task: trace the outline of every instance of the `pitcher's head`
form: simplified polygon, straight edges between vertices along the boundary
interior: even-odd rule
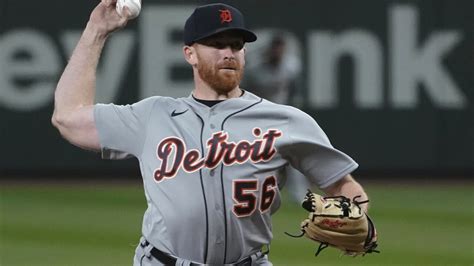
[[[203,81],[212,88],[217,91],[228,92],[235,88],[239,85],[242,78],[245,64],[245,54],[244,43],[255,41],[257,37],[254,33],[245,28],[242,13],[235,8],[224,4],[212,4],[196,8],[186,22],[184,30],[184,40],[185,46],[184,51],[186,59],[194,68],[195,74],[200,76],[197,78]]]

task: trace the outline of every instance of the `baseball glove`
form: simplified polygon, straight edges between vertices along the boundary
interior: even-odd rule
[[[296,236],[285,233],[293,237],[300,237],[304,235],[309,238],[320,243],[315,255],[317,256],[322,250],[329,246],[335,247],[343,251],[345,255],[355,256],[375,252],[380,253],[375,249],[377,246],[377,237],[376,230],[373,223],[367,214],[362,211],[359,205],[369,201],[357,201],[358,196],[351,200],[343,196],[331,197],[323,197],[308,190],[308,192],[302,204],[303,208],[310,212],[308,218],[301,223],[301,235]]]

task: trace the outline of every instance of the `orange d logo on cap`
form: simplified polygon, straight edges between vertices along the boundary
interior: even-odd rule
[[[197,7],[185,22],[184,29],[183,40],[185,45],[191,45],[196,42],[217,34],[227,31],[232,31],[242,37],[245,42],[254,42],[258,37],[251,31],[246,28],[243,15],[238,9],[229,5],[221,3],[215,3]]]
[[[227,9],[222,9],[224,10],[219,10],[220,14],[221,23],[227,22],[231,22],[232,20],[232,16],[231,12]]]

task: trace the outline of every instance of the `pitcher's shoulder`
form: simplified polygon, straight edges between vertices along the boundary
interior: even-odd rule
[[[178,107],[182,105],[185,105],[185,101],[181,98],[175,98],[163,96],[151,96],[140,101],[138,104],[148,105],[150,107],[156,109],[166,109],[166,110]]]
[[[263,99],[261,104],[261,108],[269,109],[275,111],[273,112],[278,112],[287,116],[292,117],[310,117],[307,113],[300,109],[296,107],[288,105],[275,103],[267,100]]]

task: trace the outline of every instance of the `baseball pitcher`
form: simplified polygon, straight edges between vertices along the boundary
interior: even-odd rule
[[[190,96],[178,99],[155,96],[130,105],[94,104],[96,70],[102,49],[110,33],[124,27],[130,17],[118,15],[115,11],[115,0],[103,0],[93,11],[85,29],[57,85],[52,123],[68,141],[81,148],[101,152],[103,159],[123,159],[132,156],[138,158],[148,207],[143,218],[142,235],[134,256],[133,265],[271,265],[268,259],[268,247],[272,238],[271,215],[280,207],[280,171],[289,164],[298,169],[330,196],[343,195],[351,199],[358,196],[360,201],[367,201],[367,196],[363,189],[349,174],[359,166],[350,157],[334,148],[323,131],[310,116],[295,108],[272,103],[242,89],[239,85],[245,64],[245,44],[256,41],[256,35],[245,27],[243,14],[234,7],[223,4],[211,4],[196,8],[185,22],[183,56],[193,70],[194,84]],[[366,211],[366,205],[362,205],[362,212]]]

